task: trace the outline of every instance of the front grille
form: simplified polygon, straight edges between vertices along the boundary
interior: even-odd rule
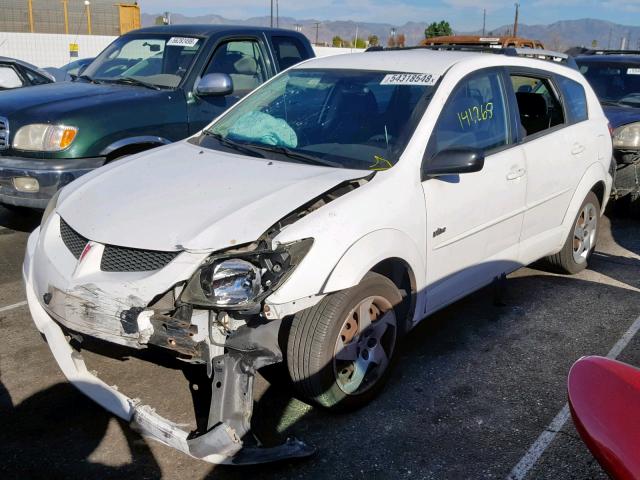
[[[9,124],[7,119],[3,117],[0,117],[0,150],[8,149],[9,145]]]
[[[62,239],[64,243],[77,260],[78,260],[89,240],[84,237],[71,228],[61,217],[60,222],[60,232]]]
[[[101,260],[101,270],[108,272],[140,272],[157,270],[163,268],[177,256],[180,252],[167,252],[129,248],[110,245],[106,245]]]

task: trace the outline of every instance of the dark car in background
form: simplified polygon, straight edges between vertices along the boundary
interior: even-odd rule
[[[0,94],[0,204],[43,209],[57,190],[81,175],[116,159],[179,140],[196,133],[239,99],[282,70],[314,55],[311,45],[303,35],[294,31],[256,27],[211,25],[172,25],[140,29],[119,37],[79,74],[73,82],[62,82]]]
[[[31,64],[17,59],[0,56],[0,92],[7,90],[11,90],[23,87],[47,84],[52,83],[57,79],[50,73]]]
[[[640,51],[589,50],[576,57],[576,63],[597,94],[613,130],[613,143],[616,166],[612,196],[629,206],[632,215],[640,217]]]
[[[57,81],[68,81],[72,80],[80,74],[94,59],[92,56],[88,58],[84,58],[73,61],[60,67],[45,67],[44,70],[54,76]]]

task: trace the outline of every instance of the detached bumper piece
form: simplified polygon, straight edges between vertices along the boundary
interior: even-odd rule
[[[133,429],[144,435],[199,459],[216,464],[243,465],[264,463],[294,458],[306,457],[315,453],[315,449],[301,441],[293,438],[278,446],[266,448],[256,446],[250,431],[250,423],[253,407],[253,383],[257,369],[282,360],[282,355],[277,344],[277,333],[274,328],[240,328],[229,338],[225,347],[229,353],[213,358],[213,380],[211,404],[206,432],[195,436],[155,412],[151,406],[142,404],[140,400],[130,398],[118,391],[117,387],[108,385],[87,370],[82,355],[72,348],[59,325],[50,317],[38,301],[31,282],[27,281],[26,286],[28,302],[31,314],[38,329],[44,335],[57,362],[64,374],[74,386],[110,412],[130,422]]]

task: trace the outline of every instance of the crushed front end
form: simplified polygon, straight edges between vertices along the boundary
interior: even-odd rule
[[[219,254],[185,251],[161,252],[101,244],[84,237],[58,215],[48,212],[42,227],[30,235],[23,271],[30,311],[38,330],[44,335],[58,364],[71,383],[109,411],[128,421],[135,430],[194,457],[217,464],[253,464],[312,455],[315,449],[294,438],[274,447],[261,447],[251,433],[254,377],[259,368],[283,361],[283,355],[278,340],[281,320],[268,320],[262,311],[262,301],[280,284],[310,248],[312,240],[304,240],[291,245],[278,245],[264,240]],[[156,413],[153,407],[121,393],[116,386],[108,385],[87,369],[79,347],[86,336],[134,349],[160,348],[180,360],[206,368],[212,391],[206,428],[189,432]]]

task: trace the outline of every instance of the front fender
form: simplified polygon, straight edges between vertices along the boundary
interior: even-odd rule
[[[329,293],[345,289],[357,285],[374,266],[383,261],[392,258],[399,258],[409,265],[415,278],[418,289],[423,285],[425,274],[425,261],[417,246],[409,236],[399,230],[391,229],[382,229],[367,234],[352,245],[340,259],[331,272],[324,285],[321,293]]]

